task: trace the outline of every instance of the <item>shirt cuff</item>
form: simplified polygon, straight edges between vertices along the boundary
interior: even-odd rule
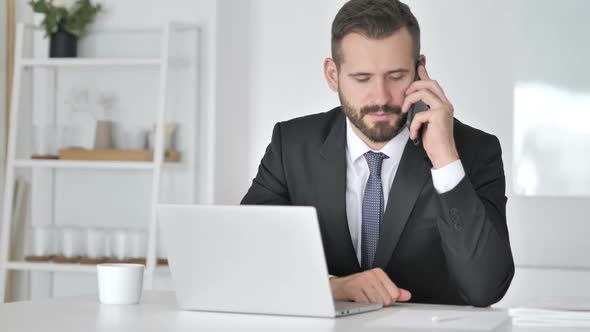
[[[465,176],[465,172],[460,159],[438,169],[431,168],[432,173],[433,185],[436,190],[439,194],[445,193],[453,189]]]

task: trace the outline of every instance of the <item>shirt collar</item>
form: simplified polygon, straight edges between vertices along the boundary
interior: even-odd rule
[[[381,152],[388,156],[391,161],[399,162],[406,144],[409,138],[409,131],[405,125],[403,129],[380,150],[372,150],[352,129],[352,125],[346,116],[346,123],[347,129],[346,133],[347,145],[347,149],[353,163],[359,158],[369,151],[377,152]]]

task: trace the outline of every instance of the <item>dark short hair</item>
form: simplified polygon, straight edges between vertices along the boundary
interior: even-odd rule
[[[331,49],[332,53],[332,57],[337,66],[340,66],[342,59],[341,42],[345,35],[352,32],[358,33],[372,39],[382,39],[388,37],[403,27],[407,28],[413,40],[413,51],[416,58],[420,55],[420,30],[418,22],[407,5],[397,0],[349,0],[338,12],[332,24]]]

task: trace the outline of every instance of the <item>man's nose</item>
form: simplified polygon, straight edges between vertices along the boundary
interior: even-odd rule
[[[375,80],[371,89],[371,105],[386,105],[390,104],[392,100],[392,96],[386,82],[383,80]]]

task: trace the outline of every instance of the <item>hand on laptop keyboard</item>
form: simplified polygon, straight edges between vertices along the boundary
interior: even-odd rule
[[[335,301],[351,301],[363,303],[370,303],[381,304],[385,306],[391,305],[398,301],[401,302],[408,301],[411,297],[411,293],[407,290],[399,288],[393,283],[385,272],[379,268],[370,270],[343,277],[332,277],[330,281],[333,297]]]

